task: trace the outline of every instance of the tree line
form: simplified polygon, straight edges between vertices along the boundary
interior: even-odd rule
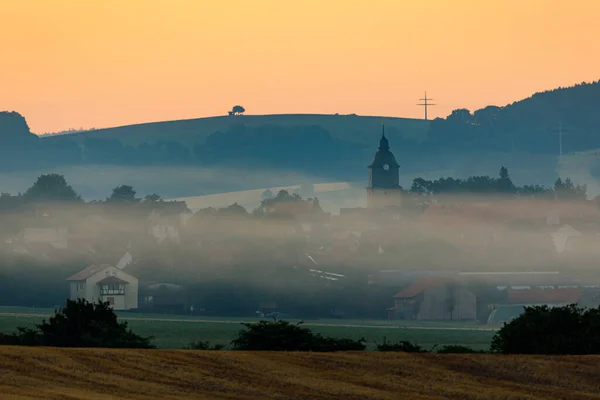
[[[570,355],[600,354],[600,307],[586,309],[572,304],[558,307],[542,306],[524,307],[523,313],[511,321],[504,324],[494,336],[488,352],[494,354],[537,354]],[[15,333],[0,333],[0,345],[48,346],[55,347],[149,348],[156,348],[152,343],[153,337],[143,337],[132,332],[125,322],[119,322],[115,313],[107,302],[89,302],[83,299],[69,300],[49,318],[31,328],[19,327]],[[324,336],[301,326],[302,322],[294,323],[276,319],[272,321],[261,320],[255,323],[242,323],[242,328],[230,343],[231,350],[259,351],[305,351],[318,352],[361,351],[366,349],[366,341],[364,337],[357,340]],[[376,351],[422,353],[433,352],[437,346],[429,350],[408,341],[389,342],[376,344]],[[438,348],[436,353],[486,353],[486,351],[477,351],[465,346],[451,345]],[[200,350],[222,350],[226,346],[211,346],[209,342],[201,340],[190,344],[189,349]]]
[[[410,193],[421,196],[431,196],[449,194],[463,194],[467,193],[478,194],[529,197],[544,199],[577,200],[585,200],[587,197],[587,186],[575,184],[568,176],[566,179],[558,178],[551,189],[540,185],[528,185],[518,186],[513,183],[507,168],[502,166],[497,177],[481,176],[474,176],[463,179],[458,179],[450,177],[433,180],[426,180],[422,178],[415,178],[409,190]]]

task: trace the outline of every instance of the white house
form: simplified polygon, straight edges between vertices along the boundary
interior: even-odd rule
[[[95,302],[99,300],[110,303],[115,310],[125,310],[138,308],[138,279],[118,268],[107,264],[92,265],[72,276],[66,279],[70,282],[70,298],[74,300],[79,298],[83,298],[91,302]]]

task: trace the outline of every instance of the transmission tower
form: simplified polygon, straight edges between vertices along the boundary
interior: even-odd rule
[[[425,120],[428,120],[428,106],[432,106],[436,104],[429,103],[427,102],[434,99],[428,98],[427,99],[427,94],[425,90],[425,97],[418,100],[423,101],[423,103],[419,103],[416,105],[423,106],[424,108],[424,116]]]
[[[562,120],[559,122],[558,131],[553,134],[557,134],[559,138],[559,154],[562,158],[563,152],[563,135],[567,135],[568,133],[563,130],[562,121]]]

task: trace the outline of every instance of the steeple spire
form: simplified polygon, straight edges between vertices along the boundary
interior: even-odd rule
[[[389,150],[389,143],[385,135],[385,126],[382,120],[382,134],[379,145],[379,150]]]

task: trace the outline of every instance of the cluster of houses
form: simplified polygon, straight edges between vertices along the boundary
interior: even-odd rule
[[[525,239],[534,252],[546,252],[547,259],[571,260],[580,253],[595,255],[600,247],[600,214],[594,202],[569,202],[522,200],[512,202],[459,204],[450,206],[434,204],[418,215],[408,219],[399,211],[389,210],[385,213],[366,213],[359,210],[342,212],[338,217],[321,214],[318,219],[306,204],[291,210],[306,240],[305,264],[310,275],[335,284],[344,282],[344,267],[361,267],[359,254],[365,246],[373,250],[366,259],[373,263],[390,252],[396,239],[390,235],[394,226],[424,230],[430,229],[445,240],[451,242],[469,256],[476,257],[484,263],[486,254],[495,254],[494,249],[509,250]],[[530,270],[525,263],[521,269],[465,270],[414,268],[398,264],[395,269],[379,270],[375,268],[365,273],[365,284],[399,288],[391,300],[387,318],[405,320],[449,320],[494,323],[506,321],[522,312],[524,306],[537,304],[560,305],[575,303],[587,306],[600,306],[600,276],[595,269],[581,269],[574,265],[558,270],[545,270],[542,264]],[[163,304],[170,302],[175,309],[185,302],[182,286],[171,282],[143,282],[141,289],[137,279],[126,271],[132,255],[127,252],[114,264],[91,266],[69,278],[72,297],[100,298],[120,309],[153,307],[163,295]],[[177,235],[156,235],[157,244],[167,240],[177,241]],[[266,311],[277,310],[271,301]]]

